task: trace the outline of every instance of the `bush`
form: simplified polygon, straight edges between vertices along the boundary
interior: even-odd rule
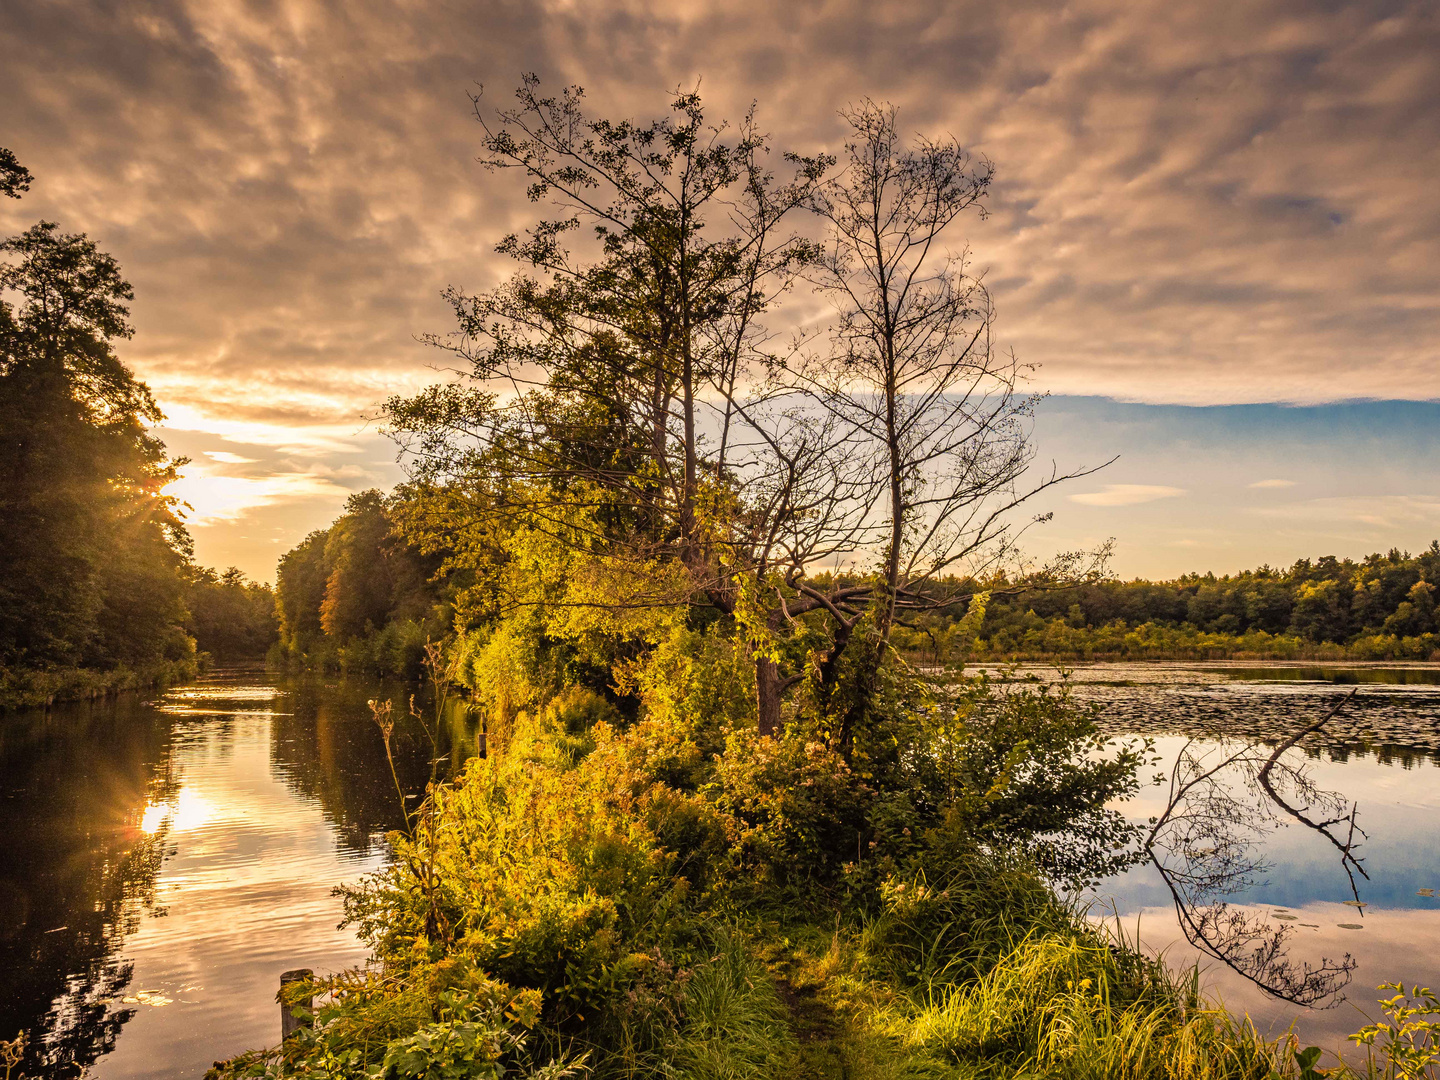
[[[1132,788],[1140,750],[1105,754],[1090,715],[1048,688],[999,693],[983,680],[924,685],[891,673],[847,758],[800,717],[779,738],[764,738],[726,702],[737,653],[683,628],[655,648],[660,660],[630,668],[646,698],[631,722],[602,694],[573,682],[551,695],[544,690],[564,656],[511,627],[463,642],[458,664],[513,726],[502,749],[468,764],[456,784],[433,789],[408,833],[391,835],[395,860],[345,893],[346,910],[383,965],[379,972],[321,984],[336,1002],[304,1044],[231,1065],[321,1076],[319,1062],[340,1062],[334,1075],[375,1076],[558,1075],[580,1063],[598,1078],[1012,1075],[1021,1065],[1033,1075],[1059,1077],[1143,1043],[1134,1076],[1184,1075],[1187,1052],[1258,1063],[1274,1050],[1246,1029],[1226,1030],[1134,952],[1103,942],[1050,886],[1115,853],[1127,827],[1104,811],[1104,801]],[[1060,854],[1041,868],[1032,856],[1043,848]]]

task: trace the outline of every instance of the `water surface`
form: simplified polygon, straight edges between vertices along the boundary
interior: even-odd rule
[[[1303,1008],[1275,998],[1192,945],[1182,933],[1173,895],[1154,865],[1142,865],[1099,886],[1097,910],[1110,912],[1128,937],[1179,966],[1200,962],[1206,986],[1235,1013],[1248,1013],[1262,1029],[1276,1035],[1293,1025],[1301,1041],[1355,1056],[1346,1036],[1379,1015],[1377,985],[1391,980],[1434,986],[1440,981],[1440,728],[1440,664],[1327,665],[1108,663],[1082,666],[1068,672],[1027,665],[1018,676],[1070,683],[1077,698],[1099,705],[1101,728],[1118,737],[1140,735],[1152,738],[1164,775],[1184,749],[1214,760],[1247,742],[1263,747],[1262,758],[1293,734],[1340,706],[1335,717],[1283,759],[1303,766],[1318,790],[1337,793],[1356,810],[1356,822],[1366,835],[1354,847],[1365,873],[1348,876],[1329,840],[1270,806],[1271,817],[1259,819],[1251,850],[1259,870],[1222,899],[1268,926],[1287,929],[1289,954],[1299,963],[1352,958],[1356,964],[1343,991],[1317,1007]],[[1170,788],[1154,784],[1120,807],[1131,819],[1146,820],[1165,811]],[[1236,799],[1263,810],[1264,794],[1235,784]]]
[[[432,767],[446,776],[474,751],[474,729],[458,711],[447,717],[437,753],[406,714],[404,689],[239,670],[221,672],[150,702],[128,699],[0,718],[0,1039],[26,1029],[32,1037],[28,1076],[73,1076],[85,1065],[99,1079],[199,1077],[214,1059],[277,1041],[280,1015],[274,997],[280,971],[300,965],[327,972],[365,961],[365,950],[350,931],[338,928],[343,910],[332,889],[382,865],[385,831],[401,826],[400,798],[365,699],[389,696],[399,721],[393,741],[400,786],[411,797],[423,789]],[[1164,766],[1187,746],[1204,749],[1249,738],[1273,745],[1355,692],[1333,724],[1305,739],[1291,757],[1308,762],[1315,783],[1353,800],[1368,837],[1359,851],[1370,879],[1357,882],[1364,909],[1348,906],[1350,883],[1324,839],[1295,824],[1267,827],[1257,844],[1264,871],[1228,899],[1240,908],[1292,929],[1290,947],[1301,960],[1352,955],[1357,962],[1343,1001],[1328,1009],[1301,1009],[1268,997],[1217,962],[1200,957],[1181,934],[1170,894],[1154,868],[1140,867],[1102,885],[1100,892],[1129,935],[1181,965],[1200,958],[1208,988],[1273,1032],[1295,1023],[1301,1038],[1337,1051],[1375,1009],[1375,984],[1388,980],[1440,984],[1440,900],[1420,893],[1440,888],[1440,665],[1150,664],[1086,664],[1067,675],[1078,697],[1098,704],[1107,732],[1151,736]],[[1122,809],[1141,820],[1163,809],[1164,790],[1150,786]],[[1031,665],[1019,675],[1056,681],[1055,670]]]
[[[121,700],[0,718],[0,1038],[30,1032],[27,1076],[73,1076],[84,1065],[99,1079],[197,1077],[216,1059],[278,1041],[279,1013],[274,997],[280,972],[295,967],[335,970],[365,961],[365,950],[350,931],[337,928],[343,913],[332,889],[381,865],[384,833],[402,824],[399,796],[365,700],[385,691],[371,685],[285,678],[249,670],[221,672],[150,702]],[[400,786],[411,794],[424,789],[433,753],[414,725],[401,723],[393,736]],[[444,749],[458,761],[468,752],[463,724],[444,731]]]

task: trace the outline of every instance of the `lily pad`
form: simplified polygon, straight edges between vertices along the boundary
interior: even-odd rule
[[[1436,891],[1432,888],[1423,888],[1417,891],[1417,896],[1428,897],[1434,897]]]
[[[1364,928],[1362,924],[1348,923],[1336,924],[1340,928],[1352,930],[1359,930]]]
[[[1357,908],[1362,908],[1368,906],[1366,902],[1355,900],[1347,900],[1342,902],[1345,905]]]
[[[1298,924],[1302,927],[1309,928],[1319,928],[1319,924]]]
[[[1296,921],[1297,917],[1292,915],[1284,914],[1274,914],[1272,917],[1277,920],[1286,921]]]

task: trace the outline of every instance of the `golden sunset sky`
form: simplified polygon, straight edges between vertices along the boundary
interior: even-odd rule
[[[7,0],[0,8],[0,138],[37,177],[29,195],[0,205],[0,231],[9,234],[42,217],[89,234],[118,258],[136,289],[134,338],[120,352],[161,398],[167,444],[194,459],[184,483],[199,559],[271,579],[277,555],[332,517],[348,493],[398,479],[393,450],[368,419],[382,398],[439,379],[445,358],[415,338],[450,326],[443,287],[485,288],[512,269],[491,247],[534,215],[519,182],[478,167],[479,137],[467,91],[500,105],[529,69],[553,88],[578,82],[600,114],[658,116],[672,90],[699,85],[715,116],[738,117],[752,101],[778,149],[837,148],[844,127],[835,110],[866,95],[898,104],[903,128],[958,137],[998,166],[990,218],[970,221],[963,235],[997,300],[999,340],[1037,368],[1034,385],[1057,395],[1036,420],[1040,451],[1069,464],[1123,455],[1114,469],[1058,498],[1053,545],[1117,535],[1120,572],[1158,574],[1426,543],[1440,532],[1440,444],[1440,230],[1440,4],[1177,0],[998,4],[957,0],[649,3],[642,0],[243,2],[236,0]],[[1359,399],[1414,405],[1332,408]]]

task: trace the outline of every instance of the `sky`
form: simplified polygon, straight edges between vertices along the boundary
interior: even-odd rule
[[[1036,416],[1036,447],[1063,464],[1120,460],[1057,496],[1040,549],[1115,536],[1118,574],[1160,575],[1426,545],[1440,530],[1436,426],[1440,368],[1440,4],[1131,0],[993,4],[953,0],[678,3],[673,0],[336,0],[6,0],[0,10],[0,138],[37,177],[25,199],[0,204],[0,234],[45,218],[90,235],[119,259],[135,288],[134,337],[119,350],[168,413],[161,437],[192,460],[183,485],[199,560],[271,580],[280,553],[333,518],[349,492],[395,483],[401,473],[374,419],[379,401],[444,377],[442,356],[416,339],[451,326],[443,288],[486,289],[511,271],[493,243],[532,218],[520,183],[484,171],[469,92],[500,105],[527,70],[552,87],[580,83],[597,113],[659,116],[674,89],[698,86],[716,115],[738,116],[753,101],[777,148],[838,150],[844,128],[836,110],[865,96],[896,103],[902,129],[956,137],[997,165],[988,219],[968,221],[961,236],[996,299],[998,340],[1035,368],[1032,387],[1054,394]]]

